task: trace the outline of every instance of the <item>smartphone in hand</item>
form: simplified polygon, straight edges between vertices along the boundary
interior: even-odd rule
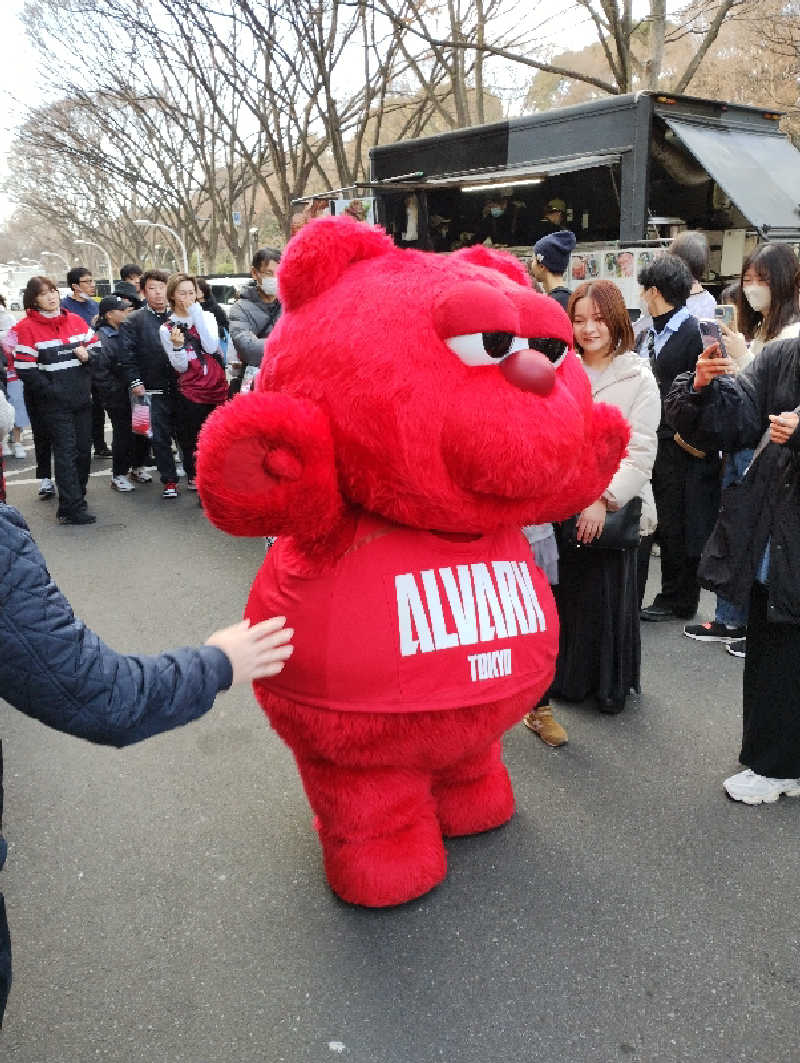
[[[737,331],[737,307],[733,304],[723,304],[716,305],[714,313],[716,319],[720,321],[733,331]]]
[[[711,319],[700,319],[699,324],[704,350],[716,343],[719,347],[720,352],[723,357],[727,357],[728,355],[721,329],[718,321]]]

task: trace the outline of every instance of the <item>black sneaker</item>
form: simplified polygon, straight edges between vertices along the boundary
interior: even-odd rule
[[[96,516],[85,511],[81,510],[72,514],[59,516],[57,521],[61,525],[83,525],[94,524],[96,521]]]
[[[694,640],[719,643],[729,643],[733,641],[743,639],[746,634],[746,626],[729,627],[715,620],[706,623],[690,625],[686,625],[683,632],[686,637]]]
[[[728,643],[726,647],[726,651],[733,656],[739,658],[746,658],[746,638],[742,638]]]
[[[95,457],[100,458],[108,458],[112,456],[112,450],[106,445],[102,445],[104,446],[94,448],[94,453]]]

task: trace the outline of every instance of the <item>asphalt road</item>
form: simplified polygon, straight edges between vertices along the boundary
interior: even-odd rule
[[[269,729],[247,688],[226,694],[201,722],[122,752],[97,748],[53,732],[3,706],[8,864],[2,876],[14,937],[15,980],[0,1051],[12,1063],[77,1063],[97,1059],[129,1063],[319,1063],[339,1059],[360,1063],[676,1063],[795,1063],[800,1057],[800,951],[798,947],[800,801],[750,809],[727,801],[719,784],[737,765],[742,664],[718,647],[689,642],[675,623],[645,628],[643,694],[619,717],[603,717],[588,706],[564,707],[558,714],[570,731],[570,745],[552,752],[521,726],[507,736],[506,757],[516,790],[519,812],[505,829],[450,843],[446,883],[422,899],[391,911],[367,911],[343,905],[327,888],[308,808],[289,752]],[[9,499],[24,512],[57,580],[81,616],[118,649],[141,653],[202,640],[212,629],[237,618],[264,550],[261,541],[228,539],[209,525],[189,493],[169,504],[155,485],[122,497],[109,490],[108,462],[96,463],[89,501],[99,518],[95,528],[56,527],[53,504],[36,501],[31,462],[9,460]]]

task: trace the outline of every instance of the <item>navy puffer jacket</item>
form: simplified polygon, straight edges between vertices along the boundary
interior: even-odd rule
[[[228,657],[217,647],[186,648],[153,656],[127,656],[115,652],[74,615],[70,605],[50,577],[46,564],[18,510],[0,503],[0,697],[19,710],[60,731],[98,743],[121,747],[192,721],[208,711],[218,693],[232,684],[232,669]],[[2,897],[0,893],[0,1025],[10,982],[10,951]],[[0,744],[0,830],[2,826],[2,748]],[[5,844],[0,834],[0,868],[5,860]]]

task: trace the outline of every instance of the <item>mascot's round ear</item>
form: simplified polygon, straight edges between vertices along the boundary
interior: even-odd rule
[[[530,289],[531,285],[530,278],[524,266],[518,258],[510,253],[491,249],[481,244],[477,244],[460,250],[453,253],[452,257],[458,260],[465,261],[475,265],[496,270],[502,273],[515,282]]]
[[[281,259],[278,281],[280,302],[288,310],[294,310],[332,286],[353,262],[377,257],[395,249],[394,241],[381,229],[345,216],[320,218],[309,221],[290,241]]]

